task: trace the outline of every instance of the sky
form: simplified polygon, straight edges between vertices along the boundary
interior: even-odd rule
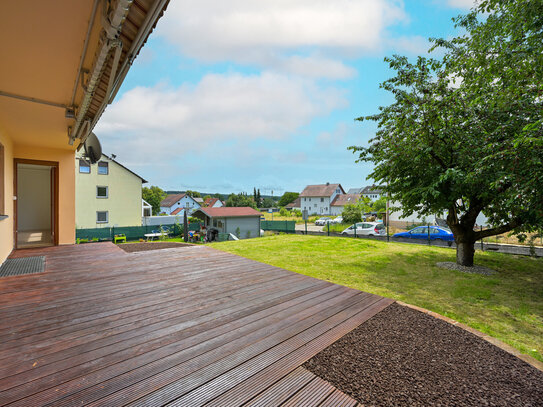
[[[105,154],[116,154],[117,160],[147,180],[165,190],[192,190],[223,193],[252,192],[255,186],[264,194],[282,195],[286,191],[300,192],[307,184],[339,183],[346,189],[371,185],[372,164],[355,162],[357,157],[346,148],[353,145],[366,145],[376,132],[376,123],[355,121],[357,117],[373,114],[393,101],[390,94],[379,88],[379,84],[393,75],[383,57],[397,54],[409,56],[427,55],[430,37],[450,38],[458,34],[451,19],[468,11],[474,0],[233,0],[225,1],[197,0],[171,0],[168,8],[129,72],[114,102],[108,107],[94,131],[100,139]]]

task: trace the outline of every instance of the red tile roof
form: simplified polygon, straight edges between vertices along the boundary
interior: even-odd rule
[[[181,212],[182,210],[183,212],[184,207],[180,207],[176,209],[172,212],[171,211],[171,215],[175,215]]]
[[[331,204],[331,206],[343,206],[347,204],[354,204],[359,200],[361,195],[359,194],[341,194],[336,196],[334,200]]]
[[[206,207],[211,207],[220,199],[218,198],[207,198],[204,203]]]
[[[200,211],[210,217],[244,217],[261,216],[261,212],[258,211],[250,207],[220,207],[218,208],[204,207],[199,209],[195,212]]]
[[[309,185],[304,189],[300,195],[300,197],[330,197],[335,191],[339,186],[341,193],[346,193],[343,189],[340,184],[332,184],[326,183],[328,184],[313,185]]]
[[[160,206],[163,207],[170,207],[185,196],[185,194],[183,193],[181,194],[176,194],[168,195],[165,199],[161,201]]]

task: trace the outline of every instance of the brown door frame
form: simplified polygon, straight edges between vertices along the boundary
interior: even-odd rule
[[[14,158],[14,196],[18,198],[17,184],[18,178],[18,170],[17,168],[18,164],[27,164],[48,166],[53,168],[54,178],[52,179],[51,192],[51,196],[53,200],[53,210],[51,222],[52,222],[51,229],[53,236],[53,242],[55,246],[59,244],[59,187],[59,162],[53,161],[47,161],[28,159]],[[17,201],[14,201],[14,243],[16,250],[18,245],[17,234],[18,219],[17,208]]]

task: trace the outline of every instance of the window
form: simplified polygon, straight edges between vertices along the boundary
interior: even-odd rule
[[[97,211],[96,214],[96,223],[108,223],[108,211]]]
[[[106,186],[97,186],[97,190],[96,195],[97,198],[108,198],[108,187]]]
[[[321,198],[321,202],[324,202],[324,198]]]
[[[102,162],[98,162],[98,174],[104,175],[108,175],[109,171],[108,164],[108,162],[104,162],[100,161]]]
[[[316,202],[314,205],[315,209],[317,206]]]
[[[79,172],[82,173],[90,174],[91,170],[90,167],[90,163],[85,160],[81,159],[79,161]]]

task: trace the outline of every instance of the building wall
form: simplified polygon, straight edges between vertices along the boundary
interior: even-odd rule
[[[79,173],[79,161],[76,160],[74,172],[76,179],[76,228],[90,228],[120,226],[140,226],[142,222],[142,180],[115,162],[103,156],[101,161],[109,162],[109,171],[107,175],[98,174],[98,164],[91,165],[91,174]],[[96,211],[108,211],[108,223],[96,223]],[[97,198],[97,186],[108,186],[108,198]]]
[[[321,215],[330,214],[331,209],[330,208],[330,204],[333,199],[331,201],[330,197],[301,197],[301,211],[307,209],[310,215],[315,214]]]
[[[20,145],[14,145],[13,154],[13,158],[58,162],[59,166],[59,234],[59,244],[75,244],[75,187],[74,162],[75,152],[71,150],[55,149],[49,149],[37,147],[32,147]],[[13,168],[13,160],[8,164]],[[13,194],[13,190],[11,190],[11,197]],[[14,205],[12,200],[11,206]],[[13,181],[13,173],[11,178]]]
[[[225,229],[226,233],[231,233],[235,235],[240,239],[252,238],[260,236],[260,217],[257,216],[253,217],[231,217],[222,219],[225,223]],[[239,234],[236,232],[239,227]],[[247,233],[250,232],[250,235]]]
[[[0,199],[3,199],[5,209],[3,213],[9,217],[0,221],[0,263],[1,265],[14,248],[14,222],[14,209],[12,197],[13,197],[13,145],[12,141],[0,127],[0,142],[3,146],[4,154],[4,163],[3,167],[4,181],[4,187],[3,191],[0,191]]]
[[[343,212],[344,206],[331,206],[331,215],[339,216]]]

